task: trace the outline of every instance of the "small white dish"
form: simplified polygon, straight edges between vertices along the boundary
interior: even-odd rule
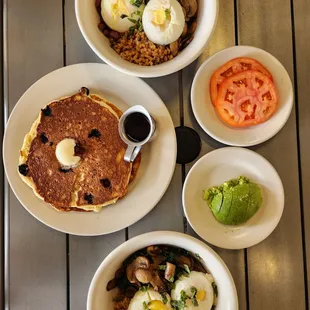
[[[131,239],[118,247],[108,255],[98,268],[93,278],[89,289],[87,301],[87,310],[92,310],[113,309],[113,304],[112,299],[116,294],[115,290],[108,292],[106,288],[109,281],[114,278],[115,271],[120,268],[125,259],[138,250],[151,245],[158,245],[163,244],[182,248],[194,254],[197,253],[200,255],[203,264],[212,275],[218,287],[218,303],[215,310],[238,310],[238,300],[237,293],[233,279],[227,267],[220,257],[208,246],[195,238],[181,233],[168,231],[159,231],[144,234]]]
[[[293,105],[293,87],[289,76],[283,65],[273,56],[269,53],[261,49],[249,46],[235,46],[223,50],[217,53],[205,61],[196,73],[191,90],[191,101],[193,112],[199,124],[208,135],[220,142],[228,145],[237,146],[253,146],[268,140],[278,133],[286,123],[290,115]],[[279,96],[279,105],[274,115],[266,122],[262,124],[245,128],[234,128],[230,127],[220,120],[210,98],[210,79],[214,71],[226,62],[237,57],[250,57],[259,61],[269,70],[273,77]]]
[[[197,161],[188,174],[184,184],[182,197],[184,212],[191,226],[200,237],[212,244],[219,247],[229,249],[241,249],[250,247],[262,241],[269,236],[279,223],[284,209],[284,190],[280,177],[274,168],[265,158],[258,154],[247,149],[232,147],[227,147],[210,152]],[[213,186],[217,186],[228,180],[239,177],[244,176],[249,178],[253,182],[258,184],[262,190],[263,200],[262,206],[256,214],[248,221],[245,224],[236,226],[227,226],[220,223],[216,220],[207,204],[203,199],[203,191]]]
[[[3,145],[3,155],[4,165],[7,177],[13,191],[23,206],[36,218],[47,225],[59,231],[77,235],[100,235],[114,232],[129,226],[138,221],[155,207],[167,189],[174,172],[176,160],[176,141],[174,125],[166,107],[157,94],[144,82],[138,78],[127,76],[104,64],[79,64],[62,68],[46,75],[29,88],[17,103],[10,116],[6,129]],[[88,87],[91,93],[96,93],[109,100],[123,111],[137,104],[145,107],[156,121],[157,133],[156,139],[143,147],[141,164],[134,182],[130,184],[128,194],[116,204],[104,207],[100,213],[92,212],[88,213],[80,212],[58,212],[42,200],[38,199],[33,192],[21,179],[17,172],[19,152],[22,145],[25,134],[29,132],[32,124],[38,116],[40,109],[50,102],[62,97],[77,93],[82,86]]]
[[[159,65],[149,66],[141,66],[125,60],[112,49],[108,40],[98,28],[99,18],[95,5],[95,1],[85,0],[75,0],[75,11],[79,27],[83,36],[88,44],[97,55],[99,57],[108,64],[118,70],[130,75],[142,77],[155,77],[164,76],[178,71],[189,65],[202,53],[212,34],[216,24],[218,11],[218,0],[198,0],[198,8],[197,27],[195,31],[194,38],[190,44],[178,55],[173,59]]]

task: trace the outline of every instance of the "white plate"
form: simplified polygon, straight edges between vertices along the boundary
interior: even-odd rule
[[[264,158],[260,155],[254,152],[243,148],[227,147],[210,152],[200,159],[192,168],[188,174],[183,189],[183,205],[185,214],[190,224],[199,236],[215,246],[228,249],[243,249],[254,245],[260,242],[269,236],[276,227],[279,222],[283,212],[284,204],[284,191],[282,183],[278,174],[271,164]],[[261,208],[252,218],[243,225],[233,226],[226,226],[220,223],[216,220],[207,204],[203,199],[203,191],[213,186],[217,186],[228,180],[239,177],[240,176],[245,176],[259,185],[262,191],[263,201]]]
[[[161,99],[146,83],[139,79],[125,75],[106,65],[100,64],[79,64],[57,70],[45,76],[28,89],[18,102],[12,112],[7,125],[3,146],[4,164],[7,176],[13,191],[19,200],[29,212],[39,220],[49,226],[63,232],[79,235],[98,235],[110,233],[124,228],[136,222],[148,213],[159,201],[168,187],[174,171],[176,159],[176,142],[174,126],[169,113]],[[128,194],[114,205],[106,207],[99,213],[81,213],[77,212],[63,213],[58,212],[35,196],[33,192],[20,178],[17,171],[19,151],[22,145],[24,136],[29,130],[33,122],[37,117],[40,109],[53,100],[63,96],[76,93],[83,86],[88,87],[92,93],[98,93],[109,100],[122,110],[134,105],[143,105],[156,120],[158,134],[155,140],[144,147],[142,153],[142,162],[135,180],[130,186]]]
[[[121,245],[108,255],[98,268],[93,278],[89,289],[87,303],[87,310],[102,310],[113,309],[113,304],[112,299],[116,294],[115,290],[108,292],[106,289],[107,284],[114,276],[115,271],[120,267],[125,259],[136,251],[150,245],[155,245],[164,244],[182,248],[193,253],[199,254],[204,265],[212,275],[218,287],[218,302],[215,310],[238,310],[238,300],[237,293],[233,279],[227,267],[220,257],[209,247],[199,240],[190,236],[181,233],[168,231],[159,231],[141,235],[129,240]]]
[[[246,46],[237,46],[225,49],[217,53],[205,61],[197,72],[192,85],[191,94],[191,99],[193,112],[198,122],[205,132],[218,141],[228,145],[237,146],[252,146],[263,142],[271,138],[279,132],[285,124],[289,117],[293,106],[293,87],[289,75],[283,66],[274,56],[263,50],[254,47]],[[237,57],[250,57],[255,59],[262,63],[272,74],[275,84],[279,94],[279,105],[275,114],[266,122],[259,125],[246,128],[233,128],[228,126],[220,120],[211,102],[209,89],[210,79],[214,71],[226,62]]]

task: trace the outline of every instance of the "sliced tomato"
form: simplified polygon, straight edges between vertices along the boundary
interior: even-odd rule
[[[278,96],[276,88],[272,80],[265,75],[257,71],[252,70],[248,70],[236,74],[224,80],[221,84],[218,91],[218,95],[215,103],[215,107],[222,120],[231,126],[236,127],[241,127],[250,126],[262,123],[268,120],[276,111],[278,104]]]
[[[272,80],[272,75],[261,63],[254,59],[246,57],[242,57],[238,58],[234,58],[223,65],[217,70],[213,74],[210,81],[210,91],[212,103],[215,104],[217,96],[219,85],[227,78],[237,73],[248,70],[255,70],[261,72]]]

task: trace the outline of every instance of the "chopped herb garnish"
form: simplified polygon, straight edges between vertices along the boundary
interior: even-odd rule
[[[186,301],[189,297],[188,296],[184,290],[181,290],[180,295],[181,295],[181,299],[182,301]]]
[[[196,258],[201,259],[201,256],[197,253],[195,253]]]
[[[169,280],[169,282],[174,282],[174,277],[172,276]]]
[[[198,306],[198,302],[196,298],[194,297],[192,297],[191,300],[193,305],[196,307]]]
[[[130,0],[130,3],[135,6],[138,7],[140,7],[143,3],[145,1],[141,0]]]
[[[129,16],[125,14],[123,14],[119,17],[121,17],[121,19],[123,19]]]
[[[141,286],[140,289],[142,292],[147,292],[149,290],[150,286],[148,285],[143,285],[145,286]]]
[[[185,270],[189,275],[191,272],[189,266],[186,264],[183,265]]]
[[[167,293],[160,293],[162,298],[163,303],[166,304],[167,304],[168,300],[166,294]]]
[[[166,265],[159,265],[158,268],[160,270],[166,270]]]
[[[149,308],[146,302],[144,300],[143,305],[143,309],[145,310],[149,310]]]
[[[214,290],[214,294],[217,298],[218,294],[218,289],[216,284],[214,283],[216,282],[212,282],[213,292]]]
[[[129,21],[135,24],[139,23],[138,22],[137,20],[130,18],[128,18]]]
[[[165,13],[166,19],[170,21],[171,19],[171,13],[170,9],[165,9]]]
[[[193,295],[192,294],[191,300],[192,304],[196,307],[198,306],[198,302],[196,298],[197,292],[197,288],[193,286],[190,288],[190,289]]]
[[[197,288],[193,286],[190,288],[190,289],[193,294],[194,297],[197,293]]]

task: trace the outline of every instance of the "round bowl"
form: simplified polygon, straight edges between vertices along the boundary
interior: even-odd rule
[[[115,271],[120,267],[126,258],[138,250],[150,245],[163,244],[182,248],[191,252],[199,254],[203,263],[207,269],[212,275],[218,287],[218,303],[215,310],[238,310],[238,300],[235,285],[232,277],[227,267],[220,257],[209,247],[202,242],[190,236],[181,233],[168,231],[159,231],[144,234],[136,237],[124,243],[111,252],[101,264],[93,277],[88,294],[87,305],[87,310],[100,310],[104,309],[109,310],[113,310],[113,304],[112,299],[116,293],[115,290],[108,292],[106,289],[107,284],[114,276]]]
[[[75,9],[79,27],[85,39],[94,52],[104,61],[111,66],[127,74],[142,77],[155,77],[167,75],[173,73],[182,69],[194,61],[203,51],[207,43],[211,36],[216,24],[218,9],[218,4],[217,0],[198,0],[199,9],[198,12],[198,22],[193,41],[178,55],[173,59],[160,65],[150,66],[139,66],[123,59],[110,47],[109,41],[98,28],[99,17],[95,7],[95,1],[75,0]]]

